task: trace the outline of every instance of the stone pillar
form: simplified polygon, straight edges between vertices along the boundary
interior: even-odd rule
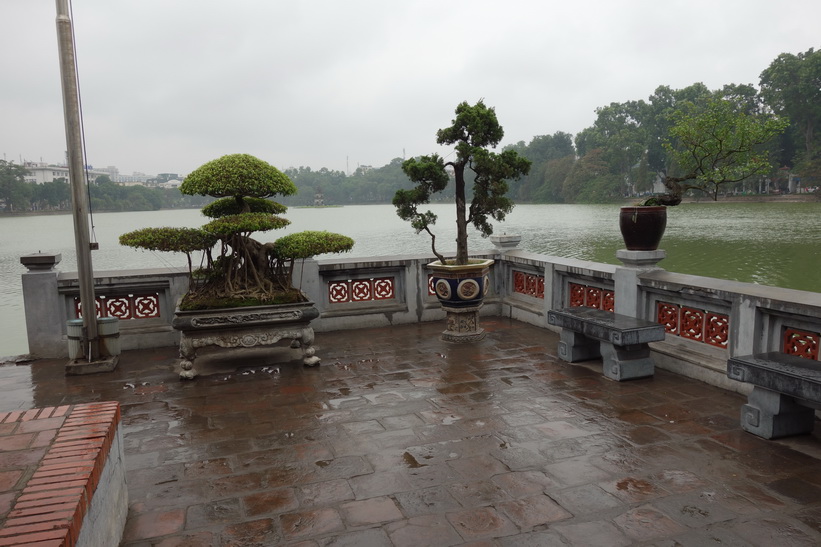
[[[294,287],[301,288],[302,291],[321,311],[324,307],[324,287],[321,282],[318,262],[312,258],[295,260],[292,281]]]
[[[625,265],[617,267],[614,274],[615,296],[615,313],[642,319],[639,298],[639,278],[643,273],[653,270],[662,269],[656,265],[666,257],[666,252],[662,249],[651,251],[633,251],[623,249],[616,251],[616,257]]]
[[[20,262],[29,270],[21,275],[29,353],[39,357],[66,357],[67,349],[63,334],[63,329],[66,320],[64,307],[62,306],[57,283],[59,272],[53,268],[61,261],[61,254],[35,253],[20,257]]]

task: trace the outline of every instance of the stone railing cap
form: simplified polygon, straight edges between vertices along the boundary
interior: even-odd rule
[[[20,256],[20,262],[30,270],[51,270],[56,264],[60,263],[62,258],[61,253],[41,253],[40,252],[31,254]]]

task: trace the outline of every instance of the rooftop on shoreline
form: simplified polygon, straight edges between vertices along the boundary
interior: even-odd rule
[[[817,545],[821,540],[821,433],[774,441],[763,440],[739,429],[739,410],[746,398],[660,369],[652,379],[618,383],[602,377],[600,359],[575,366],[556,359],[557,335],[544,329],[499,317],[482,318],[488,337],[477,344],[455,345],[439,341],[440,322],[317,334],[317,351],[324,361],[319,368],[302,368],[298,351],[280,348],[232,353],[231,361],[210,358],[203,377],[181,383],[173,370],[175,347],[125,352],[115,373],[67,378],[63,373],[64,360],[42,360],[28,364],[0,366],[1,411],[98,401],[121,402],[130,512],[122,545],[132,547],[152,545],[580,545]]]

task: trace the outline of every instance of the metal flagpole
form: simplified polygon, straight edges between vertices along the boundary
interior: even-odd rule
[[[88,214],[89,210],[88,198],[86,187],[79,101],[79,88],[76,67],[72,25],[68,9],[68,0],[56,0],[58,42],[68,155],[70,184],[72,193],[73,217],[83,325],[82,343],[86,351],[86,356],[89,361],[97,359],[99,355],[95,299]]]

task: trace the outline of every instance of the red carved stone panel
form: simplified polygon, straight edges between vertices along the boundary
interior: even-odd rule
[[[395,282],[393,277],[386,278],[364,279],[332,281],[328,283],[329,298],[329,302],[333,304],[352,302],[362,302],[391,299],[395,297]]]
[[[159,293],[132,294],[112,297],[102,295],[94,297],[97,317],[115,317],[121,320],[143,319],[160,317]],[[74,302],[75,318],[82,318],[82,307],[79,297],[75,297]]]
[[[525,273],[520,271],[513,271],[513,278],[514,292],[522,294],[527,294],[526,289],[527,277]]]
[[[680,336],[690,339],[699,341],[703,341],[704,323],[705,312],[694,308],[682,307],[680,314]]]
[[[783,344],[783,352],[792,355],[813,360],[819,360],[819,341],[821,334],[799,330],[791,328],[787,328],[784,333]]]
[[[544,297],[544,277],[514,270],[513,275],[513,289],[515,293],[523,294],[531,297],[543,299]]]
[[[604,290],[602,300],[602,309],[606,311],[614,312],[615,296],[614,291],[610,290]]]
[[[374,299],[377,300],[393,299],[395,295],[394,284],[394,278],[379,278],[374,280]]]
[[[133,315],[135,319],[160,317],[159,300],[159,296],[158,292],[150,295],[135,295],[133,300],[134,308],[134,313]]]
[[[723,348],[727,347],[729,335],[729,316],[707,312],[705,316],[704,337],[704,342],[711,345]]]
[[[328,283],[329,297],[329,303],[341,303],[350,301],[349,287],[347,281],[338,281]]]
[[[592,308],[601,309],[602,299],[602,289],[595,287],[586,287],[586,296],[585,305]]]
[[[570,307],[578,307],[585,306],[585,302],[586,288],[585,286],[573,283],[569,283],[569,289]]]
[[[357,302],[372,300],[372,281],[368,279],[361,279],[351,281],[351,289],[352,301]]]
[[[679,307],[673,304],[662,302],[657,302],[657,323],[665,325],[665,333],[679,335]]]

